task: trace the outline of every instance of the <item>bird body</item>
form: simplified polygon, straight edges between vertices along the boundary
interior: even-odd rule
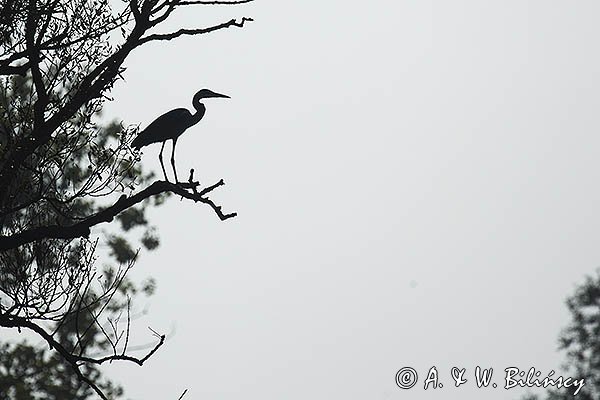
[[[149,125],[132,141],[131,146],[134,148],[139,149],[150,144],[163,142],[167,140],[177,138],[182,134],[190,127],[197,123],[204,115],[206,107],[202,103],[199,111],[194,115],[188,110],[184,108],[180,108],[174,109],[160,116]]]
[[[166,179],[168,181],[162,158],[162,154],[166,140],[172,139],[173,143],[171,162],[177,183],[177,176],[174,159],[175,151],[175,147],[177,140],[187,129],[196,124],[202,119],[206,111],[206,107],[200,101],[201,99],[214,97],[229,98],[229,96],[217,93],[207,89],[202,89],[195,94],[191,103],[197,112],[193,114],[185,108],[176,108],[162,115],[156,119],[150,124],[131,142],[131,146],[138,150],[145,146],[155,143],[162,143],[159,159]]]

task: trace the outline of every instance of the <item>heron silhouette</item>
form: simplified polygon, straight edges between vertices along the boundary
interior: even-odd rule
[[[207,89],[202,89],[193,96],[192,104],[197,113],[192,114],[188,109],[182,108],[176,108],[158,117],[149,125],[132,141],[131,146],[138,150],[145,146],[155,143],[162,142],[159,158],[165,179],[168,180],[163,161],[162,155],[166,141],[170,139],[173,141],[171,160],[171,164],[175,175],[175,182],[178,183],[177,174],[175,164],[175,147],[178,139],[187,129],[196,124],[203,118],[206,108],[200,100],[206,98],[230,98],[229,96],[217,93]]]

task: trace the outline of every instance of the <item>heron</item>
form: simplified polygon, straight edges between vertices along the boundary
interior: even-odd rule
[[[162,155],[164,148],[166,142],[171,139],[173,143],[172,148],[171,163],[175,177],[175,182],[178,183],[177,174],[175,164],[175,147],[178,139],[187,129],[196,124],[203,118],[206,108],[204,104],[199,101],[205,98],[230,98],[229,96],[217,93],[207,89],[202,89],[193,96],[192,105],[196,111],[193,115],[188,109],[182,108],[177,108],[167,112],[157,118],[149,125],[132,141],[131,146],[138,150],[145,146],[155,143],[162,142],[159,158],[162,170],[166,180],[168,180],[163,161]]]

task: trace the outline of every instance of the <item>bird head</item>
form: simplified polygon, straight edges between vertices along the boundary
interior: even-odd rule
[[[194,95],[194,100],[199,100],[205,98],[230,98],[229,96],[222,94],[217,93],[212,91],[208,89],[203,89],[199,91]]]

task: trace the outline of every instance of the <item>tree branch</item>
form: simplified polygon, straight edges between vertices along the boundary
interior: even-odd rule
[[[120,360],[133,362],[141,366],[165,343],[166,335],[155,335],[159,338],[159,342],[141,359],[135,357],[124,355],[114,355],[96,359],[91,357],[79,356],[68,350],[49,333],[37,324],[22,317],[0,314],[0,326],[9,327],[25,328],[34,332],[43,338],[47,343],[51,349],[55,349],[62,357],[74,370],[81,381],[89,385],[102,399],[107,400],[107,398],[98,386],[89,378],[84,375],[81,371],[78,363],[82,362],[96,364],[103,364],[103,362]]]
[[[4,65],[0,65],[0,75],[19,75],[24,77],[27,73],[30,67],[30,61],[18,66]]]
[[[66,349],[47,332],[38,325],[24,318],[20,317],[5,315],[0,314],[0,326],[9,327],[26,328],[33,331],[43,338],[47,342],[51,349],[55,349],[73,369],[80,380],[88,385],[104,400],[108,400],[107,398],[98,386],[90,379],[83,374],[80,369],[75,356]]]
[[[44,239],[73,239],[79,237],[88,237],[93,226],[105,222],[111,222],[116,215],[136,204],[152,196],[167,192],[174,193],[191,200],[209,205],[222,221],[235,217],[237,213],[224,214],[216,204],[204,195],[225,184],[221,181],[198,192],[194,189],[200,184],[197,182],[176,184],[164,181],[157,181],[142,191],[130,197],[123,195],[111,206],[73,225],[67,226],[61,226],[57,225],[34,228],[9,236],[0,236],[0,252]],[[193,189],[193,194],[185,189]]]
[[[183,35],[195,35],[204,34],[234,26],[239,27],[243,27],[245,22],[254,21],[252,18],[243,17],[241,22],[237,22],[235,18],[227,22],[217,25],[206,28],[198,29],[181,29],[175,32],[170,33],[166,34],[154,34],[141,38],[139,42],[142,44],[150,41],[165,40],[171,40]]]
[[[44,114],[48,100],[48,95],[45,88],[39,64],[40,62],[40,53],[36,45],[35,34],[38,21],[37,19],[38,15],[35,7],[36,5],[34,0],[29,0],[29,11],[25,26],[26,48],[31,69],[32,77],[36,91],[37,98],[34,104],[34,127],[37,127],[44,122]]]
[[[129,356],[122,354],[119,355],[117,354],[100,358],[95,358],[80,356],[76,356],[77,360],[90,363],[97,364],[102,364],[109,361],[114,361],[118,360],[125,361],[129,361],[137,364],[141,366],[164,344],[166,337],[165,335],[159,335],[159,342],[154,346],[150,352],[140,359],[135,357]]]

